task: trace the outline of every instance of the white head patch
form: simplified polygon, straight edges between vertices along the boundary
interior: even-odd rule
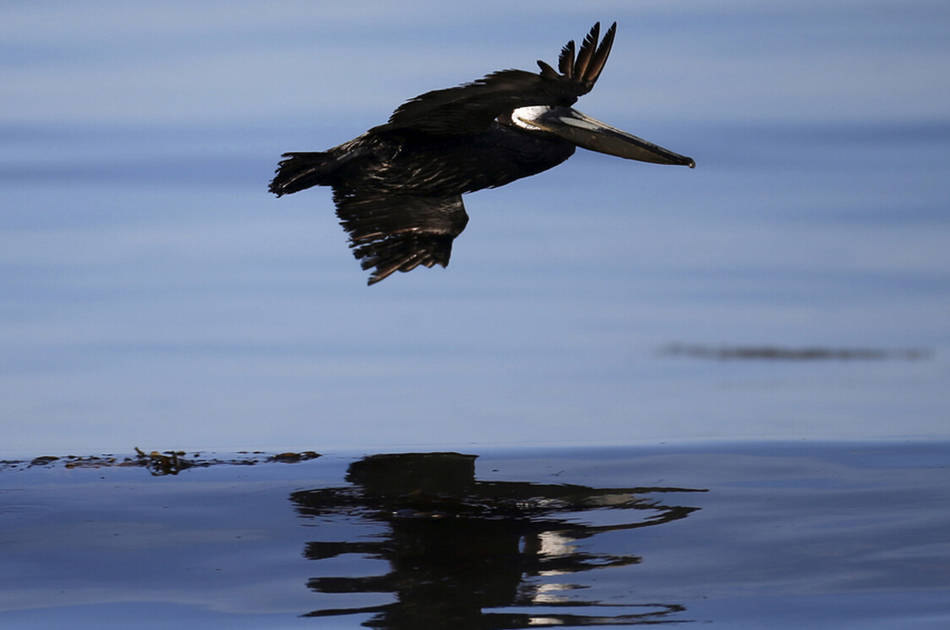
[[[519,127],[530,130],[544,130],[533,122],[552,109],[548,106],[529,106],[515,109],[511,114],[511,119],[514,124]]]

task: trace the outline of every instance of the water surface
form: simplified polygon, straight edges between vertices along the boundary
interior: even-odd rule
[[[950,528],[947,444],[759,443],[721,446],[499,451],[477,454],[330,454],[297,464],[217,465],[153,477],[142,467],[72,467],[44,462],[0,470],[0,520],[5,570],[0,578],[0,621],[6,627],[166,627],[170,618],[181,624],[226,627],[416,628],[461,627],[500,628],[701,623],[730,628],[941,628],[950,622]]]
[[[511,4],[447,7],[426,2],[329,10],[284,2],[263,13],[256,4],[180,4],[92,11],[64,3],[0,9],[5,80],[0,89],[0,404],[4,453],[26,458],[49,452],[127,451],[130,447],[282,450],[303,442],[324,448],[461,449],[467,445],[656,443],[660,440],[949,437],[950,257],[945,157],[950,146],[950,92],[936,77],[950,62],[947,9],[941,2],[843,1],[769,4],[676,2],[573,4],[542,12]],[[368,289],[323,188],[276,200],[265,189],[281,151],[331,147],[384,120],[398,103],[423,91],[467,81],[500,67],[533,67],[598,20],[620,22],[616,46],[597,88],[577,105],[581,110],[697,159],[696,170],[635,163],[583,151],[558,168],[503,188],[467,195],[470,225],[456,242],[450,267],[398,275]],[[884,353],[888,358],[918,351],[921,360],[714,361],[663,352],[670,345]]]

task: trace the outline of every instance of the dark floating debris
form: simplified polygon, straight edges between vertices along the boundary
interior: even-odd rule
[[[134,446],[135,455],[129,456],[117,456],[110,453],[96,456],[40,456],[29,461],[21,460],[0,460],[0,470],[19,470],[36,467],[51,467],[59,464],[68,469],[87,468],[134,467],[146,469],[154,476],[176,475],[185,469],[209,467],[215,465],[255,465],[259,463],[297,463],[317,458],[319,454],[312,450],[297,452],[287,452],[271,455],[258,451],[252,453],[242,452],[243,457],[227,458],[208,457],[199,452],[195,452],[186,459],[186,451],[176,451],[172,450],[160,451],[154,450],[147,452]]]
[[[37,466],[45,466],[50,464],[60,459],[59,457],[53,456],[41,456],[33,459],[30,463],[30,467]]]
[[[904,360],[911,361],[931,358],[931,351],[923,349],[892,349],[808,347],[799,348],[775,346],[709,346],[694,344],[670,344],[661,350],[661,354],[667,355],[720,360],[773,360],[796,361],[837,360],[845,361],[860,360]]]
[[[266,462],[296,463],[313,459],[320,455],[313,451],[304,451],[299,453],[291,452],[286,452],[271,456],[267,458]]]

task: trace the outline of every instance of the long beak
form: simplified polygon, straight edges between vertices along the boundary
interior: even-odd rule
[[[550,107],[532,120],[531,124],[561,137],[576,145],[587,149],[628,159],[661,164],[682,165],[694,168],[696,164],[692,158],[681,155],[615,128],[568,107]]]

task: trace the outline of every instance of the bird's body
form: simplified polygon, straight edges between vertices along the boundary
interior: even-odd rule
[[[408,271],[419,265],[448,264],[453,240],[469,221],[460,197],[463,193],[500,186],[549,169],[568,159],[579,146],[638,160],[693,166],[693,161],[584,116],[569,106],[592,87],[604,65],[612,43],[616,25],[611,26],[598,48],[599,25],[593,26],[575,61],[573,41],[562,49],[559,74],[540,60],[541,74],[515,70],[499,71],[467,85],[422,94],[397,109],[388,122],[325,152],[286,152],[269,189],[279,196],[319,185],[332,186],[339,219],[351,238],[351,246],[364,269],[375,268],[368,283],[376,283],[396,271]]]
[[[315,184],[330,185],[343,191],[372,190],[394,194],[440,195],[446,193],[460,194],[503,185],[520,178],[539,173],[561,163],[574,153],[575,146],[563,140],[529,136],[499,123],[493,123],[486,131],[469,135],[435,136],[404,131],[374,130],[321,154],[294,154],[301,165],[311,170],[308,175],[319,179]],[[306,176],[294,183],[302,189],[312,185]],[[320,167],[313,168],[320,160],[325,160]]]

